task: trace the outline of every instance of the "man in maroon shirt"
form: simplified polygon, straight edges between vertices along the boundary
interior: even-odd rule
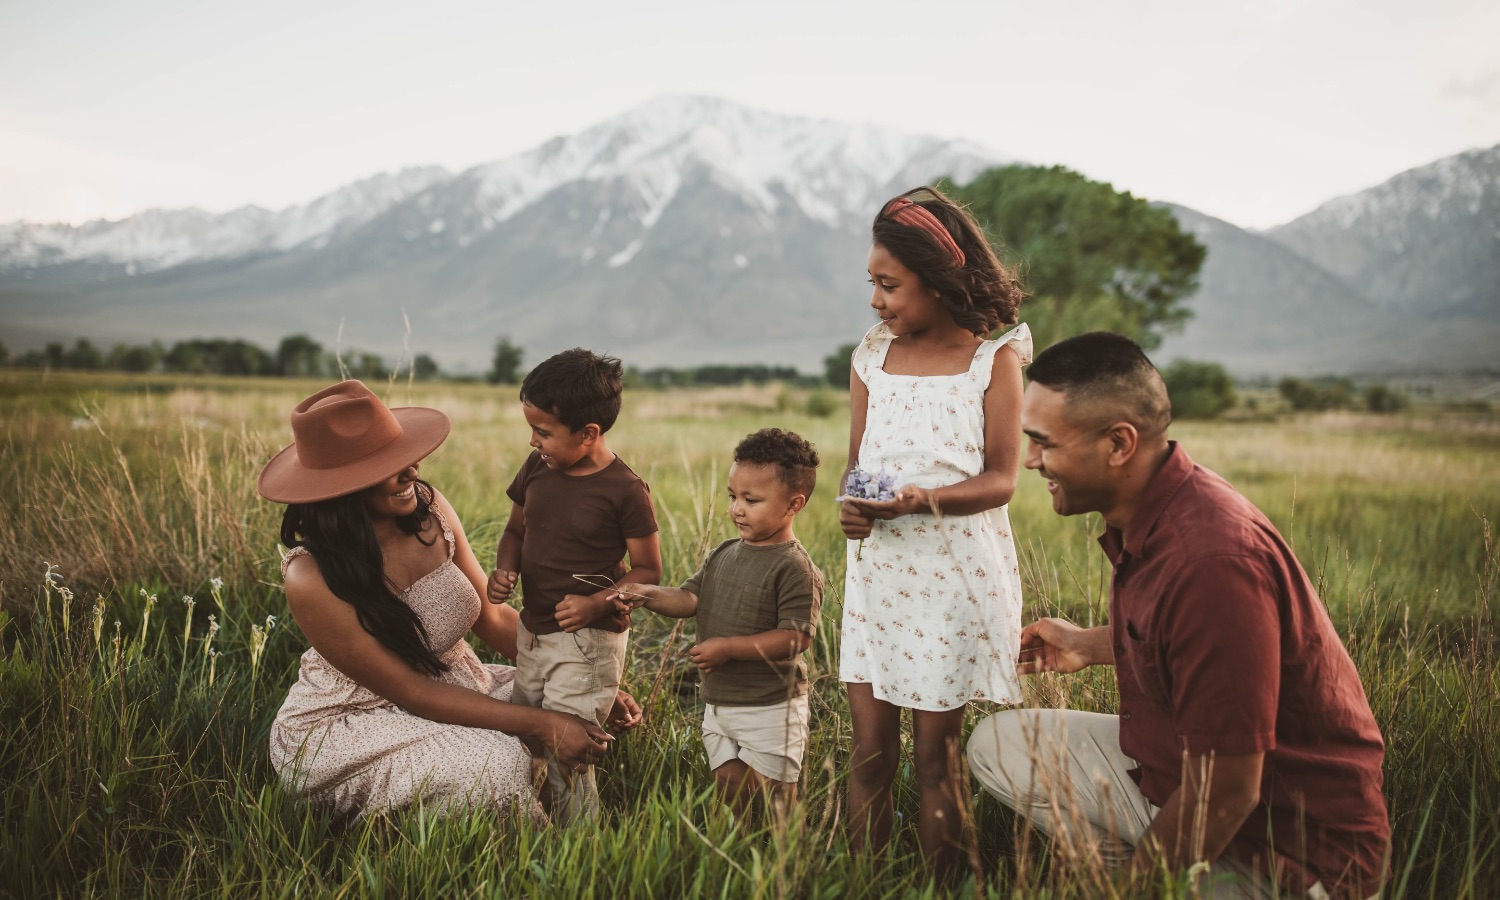
[[[1135,343],[1119,334],[1091,333],[1059,342],[1031,364],[1020,420],[1030,442],[1025,464],[1045,478],[1057,514],[1101,513],[1106,527],[1098,542],[1113,565],[1109,625],[1083,629],[1062,619],[1041,619],[1022,630],[1020,672],[1072,672],[1094,665],[1115,665],[1119,691],[1119,716],[1063,710],[1008,710],[978,724],[969,745],[971,767],[987,790],[1053,836],[1060,853],[1095,854],[1108,864],[1185,869],[1199,861],[1211,862],[1205,897],[1271,896],[1275,885],[1294,896],[1362,898],[1377,894],[1385,874],[1389,828],[1381,787],[1383,744],[1356,671],[1303,568],[1274,527],[1251,503],[1166,436],[1171,409],[1161,377]]]

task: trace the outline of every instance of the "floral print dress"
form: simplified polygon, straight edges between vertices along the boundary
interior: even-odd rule
[[[302,656],[299,676],[274,720],[269,737],[271,762],[287,788],[343,816],[357,817],[382,810],[422,804],[438,811],[484,808],[517,813],[539,822],[546,821],[533,789],[533,759],[517,737],[499,731],[440,723],[408,713],[347,677],[311,647]],[[509,702],[514,678],[513,667],[482,663],[465,639],[479,615],[481,599],[454,559],[455,536],[440,512],[433,508],[448,548],[448,561],[407,588],[403,599],[419,616],[438,655],[449,668],[437,678]],[[298,546],[282,561],[283,577],[290,560],[309,551]]]
[[[958,709],[972,699],[1016,703],[1021,696],[1015,672],[1021,613],[1020,574],[1007,509],[1000,507],[970,516],[911,515],[874,523],[872,533],[862,543],[849,541],[841,641],[840,680],[871,684],[876,697],[895,705],[933,711]],[[940,376],[894,375],[882,370],[892,336],[883,322],[870,330],[853,353],[853,369],[869,391],[866,423],[857,463],[866,473],[884,469],[900,485],[936,488],[976,476],[984,469],[984,400],[997,350],[1009,343],[1025,364],[1031,362],[1031,334],[1024,324],[978,346],[966,373]]]

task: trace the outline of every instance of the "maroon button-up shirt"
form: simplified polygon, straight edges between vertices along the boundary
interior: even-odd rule
[[[1110,626],[1120,694],[1120,749],[1139,766],[1131,773],[1150,802],[1161,807],[1179,787],[1185,756],[1265,754],[1260,800],[1231,843],[1227,855],[1274,874],[1285,887],[1302,892],[1319,880],[1335,896],[1366,897],[1376,892],[1384,874],[1389,827],[1382,789],[1383,744],[1356,670],[1298,559],[1264,515],[1217,474],[1195,464],[1177,443],[1148,486],[1125,533],[1109,527],[1098,540],[1114,566]]]

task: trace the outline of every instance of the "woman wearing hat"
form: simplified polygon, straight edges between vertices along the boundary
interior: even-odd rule
[[[285,504],[281,542],[291,549],[282,564],[288,606],[312,646],[301,658],[300,675],[275,719],[270,736],[271,761],[287,786],[348,816],[421,802],[430,807],[485,806],[542,817],[532,786],[532,754],[551,756],[580,767],[599,761],[612,737],[593,723],[562,713],[510,704],[513,668],[481,663],[465,639],[470,630],[507,658],[516,658],[516,611],[507,605],[481,603],[487,579],[448,500],[418,477],[418,462],[443,443],[451,426],[443,412],[419,407],[389,409],[359,381],[346,381],[310,396],[291,415],[295,441],[265,465],[258,482],[261,496]],[[613,722],[627,728],[639,721],[639,707],[622,694]]]

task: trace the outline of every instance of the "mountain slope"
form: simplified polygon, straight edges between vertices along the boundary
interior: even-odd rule
[[[1218,361],[1240,377],[1292,374],[1307,375],[1460,371],[1494,368],[1500,337],[1500,324],[1461,317],[1415,317],[1382,307],[1351,284],[1269,236],[1253,233],[1186,208],[1164,204],[1208,249],[1198,291],[1189,302],[1195,313],[1181,334],[1169,336],[1152,356],[1164,363],[1180,358]]]
[[[431,353],[448,369],[483,370],[497,336],[524,346],[528,363],[575,344],[616,353],[634,366],[688,365],[712,362],[773,363],[817,372],[823,356],[862,333],[871,322],[864,268],[870,219],[879,203],[899,191],[947,174],[962,182],[1006,158],[975,145],[878,127],[776,115],[705,97],[661,97],[578,133],[457,174],[422,168],[364,179],[307,204],[275,212],[248,207],[217,216],[197,210],[151,211],[120,222],[79,226],[0,224],[0,340],[15,350],[85,336],[100,344],[214,336],[242,337],[268,346],[294,332],[396,357],[409,319],[413,351]],[[1500,339],[1500,237],[1496,182],[1500,147],[1433,163],[1260,235],[1177,206],[1171,209],[1209,248],[1191,323],[1154,355],[1219,360],[1240,376],[1493,368]]]
[[[236,240],[139,241],[132,258],[122,235],[143,233],[145,222],[112,223],[113,243],[37,239],[37,225],[0,231],[0,298],[6,306],[5,336],[21,343],[89,335],[105,343],[225,333],[268,343],[301,330],[330,345],[342,326],[344,344],[393,353],[400,345],[404,309],[413,325],[413,345],[449,364],[483,367],[494,339],[502,334],[526,347],[529,360],[577,343],[613,350],[639,366],[727,361],[790,364],[813,371],[832,348],[857,336],[869,323],[863,271],[868,222],[877,204],[895,191],[950,174],[964,179],[1004,158],[971,144],[862,126],[770,114],[707,98],[666,96],[571,137],[559,137],[523,154],[450,176],[438,174],[382,206],[298,229],[286,215],[243,209],[216,219],[195,211],[199,235],[232,231]],[[327,197],[306,207],[337,211]]]
[[[1500,323],[1500,145],[1486,149],[1476,149],[1404,172],[1373,188],[1326,203],[1309,214],[1267,231],[1268,236],[1337,275],[1386,310],[1424,317],[1469,317]]]

